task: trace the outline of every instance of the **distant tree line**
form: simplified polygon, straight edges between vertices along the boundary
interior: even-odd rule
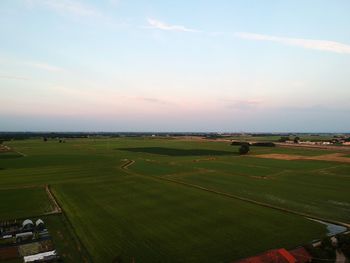
[[[233,141],[231,144],[231,145],[236,146],[246,145],[250,146],[265,147],[274,147],[276,146],[275,143],[271,142],[257,142],[253,143],[238,141]]]
[[[66,138],[85,138],[89,137],[89,134],[85,133],[54,133],[56,132],[49,133],[45,133],[17,132],[12,132],[10,133],[0,133],[0,141],[21,140],[29,139],[34,138],[45,138],[50,139],[63,137]]]

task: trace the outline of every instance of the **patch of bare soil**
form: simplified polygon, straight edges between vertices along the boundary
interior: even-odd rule
[[[21,255],[19,255],[17,247],[13,246],[13,247],[0,248],[0,261],[5,260],[7,260],[19,257]]]
[[[9,146],[4,145],[0,145],[0,152],[8,152],[12,150],[8,147]]]
[[[24,244],[19,246],[18,250],[21,256],[27,256],[39,253],[40,251],[40,243],[38,242],[33,242],[35,243]]]
[[[121,168],[124,169],[129,169],[127,168],[136,162],[133,160],[124,159],[123,161],[127,161],[122,165],[121,164]]]
[[[251,155],[254,157],[271,159],[288,160],[310,160],[329,161],[346,163],[350,163],[350,158],[346,157],[344,157],[344,154],[340,153],[333,153],[331,154],[322,155],[316,156],[304,156],[300,155],[284,154],[271,154]]]
[[[48,196],[52,203],[53,207],[53,211],[52,211],[46,214],[51,214],[62,213],[62,210],[55,198],[53,194],[50,189],[49,185],[45,185],[45,189]]]

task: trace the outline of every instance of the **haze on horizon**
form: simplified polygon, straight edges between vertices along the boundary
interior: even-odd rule
[[[287,0],[283,1],[267,0],[176,1],[128,0],[83,1],[75,0],[1,0],[0,8],[0,131],[178,131],[325,132],[349,132],[350,92],[350,0]]]

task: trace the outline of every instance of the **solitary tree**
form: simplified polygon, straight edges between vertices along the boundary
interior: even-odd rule
[[[299,143],[300,139],[298,136],[294,138],[294,143],[297,144]]]
[[[250,150],[250,148],[248,144],[242,144],[239,149],[239,154],[242,155],[247,154]]]

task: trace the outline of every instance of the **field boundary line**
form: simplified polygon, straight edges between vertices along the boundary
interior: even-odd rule
[[[123,164],[119,167],[126,170],[127,170],[129,166],[133,165],[135,162],[134,160],[126,160],[126,163]]]
[[[9,152],[13,152],[17,153],[23,157],[29,156],[28,155],[13,149],[13,148],[10,147],[6,145],[3,146],[7,147],[7,151]]]
[[[62,213],[62,209],[58,203],[54,195],[51,190],[49,185],[45,185],[45,190],[51,202],[53,203],[54,207],[53,211],[46,213],[47,214],[60,214]]]

